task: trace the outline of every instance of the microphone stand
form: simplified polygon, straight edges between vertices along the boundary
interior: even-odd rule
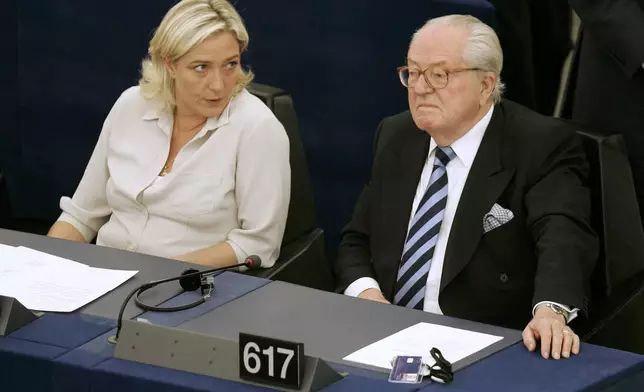
[[[156,307],[144,304],[138,300],[138,296],[144,292],[160,284],[178,280],[199,277],[217,272],[236,268],[244,266],[250,269],[257,268],[261,266],[250,256],[242,263],[229,266],[221,267],[203,271],[198,271],[180,275],[175,277],[158,280],[146,283],[136,288],[128,294],[120,309],[117,321],[117,328],[116,335],[108,338],[109,343],[116,344],[122,328],[122,323],[123,315],[128,303],[135,294],[137,295],[137,305],[142,308],[149,311],[172,312],[190,309],[205,302],[205,296],[199,300],[190,304],[175,307],[167,308]]]

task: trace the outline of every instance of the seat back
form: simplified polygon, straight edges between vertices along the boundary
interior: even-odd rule
[[[596,344],[637,352],[644,353],[644,299],[644,233],[639,216],[639,209],[622,135],[584,131],[577,132],[582,138],[591,169],[592,225],[600,239],[600,255],[591,279],[591,295],[590,318],[579,330],[583,340]]]
[[[289,138],[290,146],[291,188],[291,198],[289,206],[287,222],[282,245],[288,245],[300,237],[314,230],[317,226],[313,193],[305,154],[299,132],[298,122],[291,96],[283,90],[263,84],[253,83],[247,88],[250,92],[264,101],[283,125]]]
[[[594,271],[593,293],[594,299],[601,299],[609,295],[618,287],[626,281],[644,270],[644,233],[639,216],[639,209],[627,155],[621,135],[584,131],[577,132],[582,138],[591,169],[591,188],[593,211],[592,224],[600,239],[601,256]]]
[[[250,272],[254,275],[330,291],[333,289],[333,279],[329,265],[325,257],[323,231],[317,225],[314,200],[307,162],[298,127],[298,121],[291,96],[284,90],[270,86],[256,83],[252,83],[248,88],[249,92],[260,98],[273,111],[277,118],[283,125],[289,138],[290,146],[291,188],[291,197],[285,231],[281,248],[280,257],[273,268],[266,270],[255,270]]]

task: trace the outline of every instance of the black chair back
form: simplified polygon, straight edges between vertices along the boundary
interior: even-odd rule
[[[279,259],[274,267],[268,270],[256,270],[251,273],[254,275],[330,291],[333,289],[333,278],[331,273],[330,266],[325,258],[323,231],[317,225],[313,194],[306,157],[300,136],[297,117],[291,96],[283,90],[270,86],[253,83],[247,88],[250,92],[264,101],[283,125],[288,135],[290,143],[291,195],[286,226]]]
[[[313,194],[306,157],[300,135],[298,121],[291,96],[283,90],[270,86],[254,83],[249,86],[250,92],[264,101],[283,125],[288,135],[290,144],[291,184],[291,199],[283,244],[288,245],[303,235],[317,228],[317,224]]]
[[[591,169],[591,185],[593,211],[592,224],[600,239],[600,257],[593,272],[591,284],[590,318],[579,330],[583,340],[592,343],[625,350],[644,353],[644,271],[644,230],[641,225],[639,210],[630,168],[623,140],[622,135],[585,131],[577,132],[582,138]]]

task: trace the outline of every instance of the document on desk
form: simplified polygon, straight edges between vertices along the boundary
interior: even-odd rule
[[[10,296],[16,298],[28,309],[36,311],[63,312],[71,312],[91,302],[116,288],[134,276],[139,271],[127,271],[96,268],[24,247],[10,247],[3,245],[0,249],[0,295]]]
[[[368,365],[386,369],[392,369],[391,361],[396,356],[422,356],[425,363],[431,366],[435,363],[429,352],[434,347],[440,350],[444,357],[450,362],[454,363],[483,349],[501,340],[502,336],[497,336],[439,325],[420,322],[363,348],[343,358],[344,360]]]

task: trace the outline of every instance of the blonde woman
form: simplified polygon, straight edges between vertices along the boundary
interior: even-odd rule
[[[240,55],[247,47],[249,38],[241,17],[226,0],[183,0],[174,6],[165,16],[150,42],[149,55],[143,62],[139,86],[129,88],[117,100],[106,119],[95,149],[75,194],[61,199],[62,214],[50,230],[48,236],[89,243],[95,236],[99,245],[134,251],[211,266],[224,266],[239,263],[252,253],[260,256],[264,267],[272,266],[278,256],[285,225],[290,195],[289,143],[284,128],[267,107],[244,88],[254,76],[240,67]]]

